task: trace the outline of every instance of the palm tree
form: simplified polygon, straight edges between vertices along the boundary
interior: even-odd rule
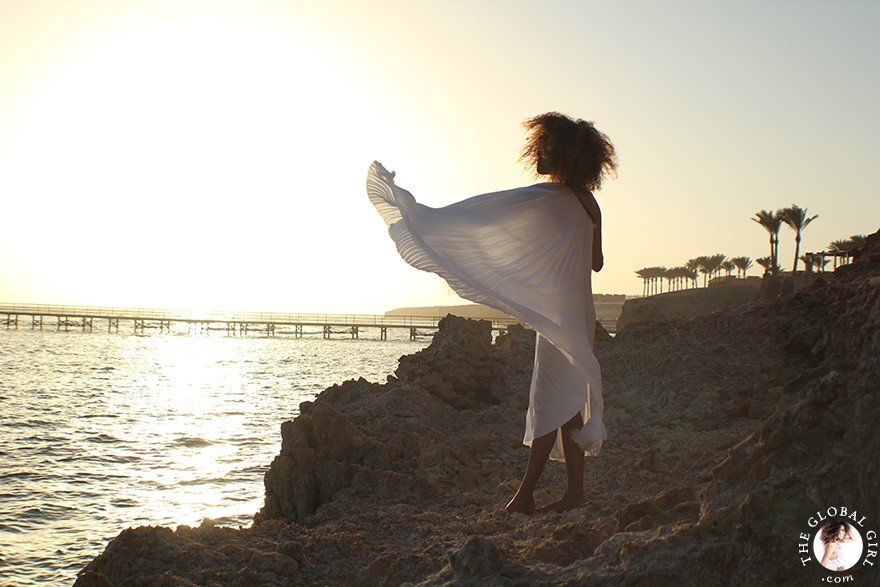
[[[671,292],[674,288],[674,284],[675,276],[674,268],[665,268],[663,276],[666,280],[667,284],[667,292]]]
[[[836,240],[828,245],[827,250],[832,253],[836,253],[834,264],[835,270],[838,266],[838,257],[843,257],[843,261],[840,265],[848,263],[854,251],[863,244],[866,238],[864,235],[854,235],[847,239],[842,239]]]
[[[756,218],[750,218],[766,229],[770,236],[770,257],[772,264],[768,266],[772,272],[778,267],[778,233],[781,227],[782,219],[782,211],[778,209],[775,213],[769,210],[762,210],[756,213]]]
[[[689,277],[693,282],[694,288],[698,288],[698,274],[700,263],[698,258],[694,258],[689,260],[685,263],[685,267],[689,273]]]
[[[677,267],[679,278],[679,289],[688,289],[691,278],[691,271],[687,267],[683,266]]]
[[[849,239],[853,246],[853,248],[857,248],[863,245],[867,237],[864,235],[853,235]]]
[[[688,278],[692,283],[694,288],[698,288],[698,269],[693,269],[689,267],[686,267],[688,274]]]
[[[724,263],[727,259],[726,255],[720,253],[709,256],[709,261],[711,268],[711,272],[716,277],[720,276],[721,271]]]
[[[850,245],[847,251],[851,259],[853,257],[853,253],[863,245],[866,239],[866,235],[852,235],[849,240]]]
[[[819,216],[807,217],[807,208],[801,208],[795,204],[791,206],[782,210],[781,209],[782,221],[795,231],[795,238],[796,246],[794,255],[793,272],[797,272],[797,265],[799,258],[799,253],[802,231],[814,220]]]
[[[674,268],[666,268],[664,271],[663,277],[665,277],[667,281],[667,291],[669,292],[673,291],[673,282],[675,278],[675,272]]]
[[[663,281],[662,281],[665,276],[666,272],[666,268],[661,266],[654,268],[654,276],[659,287],[659,293],[663,294]]]
[[[721,267],[727,273],[727,277],[729,277],[734,269],[736,269],[736,265],[730,259],[726,259],[726,260],[722,262]]]
[[[712,259],[708,256],[700,256],[696,258],[699,265],[699,271],[703,273],[704,279],[704,287],[707,287],[707,281],[709,276],[714,270]]]
[[[659,272],[659,268],[655,266],[650,268],[651,289],[653,294],[655,295],[659,293],[658,282]]]
[[[827,248],[829,252],[836,253],[834,259],[834,268],[838,268],[838,258],[840,253],[844,253],[844,263],[848,256],[851,244],[851,240],[845,239],[838,239],[829,244]]]
[[[682,272],[682,268],[678,266],[668,269],[668,275],[671,276],[674,291],[677,291],[681,289]]]
[[[658,294],[658,278],[665,276],[665,268],[661,267],[647,267],[636,272],[638,276],[645,280],[645,287],[644,291],[647,296]],[[660,293],[662,293],[662,284],[661,289]]]
[[[765,275],[769,272],[772,274],[771,268],[772,264],[772,258],[769,256],[763,257],[756,259],[756,262],[765,269]]]
[[[689,279],[690,275],[689,271],[683,266],[677,266],[667,270],[667,276],[671,278],[671,283],[674,290],[677,291],[683,289],[687,286],[687,280]]]
[[[752,260],[748,257],[742,256],[744,257],[735,257],[731,259],[731,260],[738,270],[737,276],[739,277],[741,271],[743,278],[746,278],[746,274],[748,269],[752,266]]]
[[[645,268],[635,271],[636,275],[643,280],[643,297],[647,297],[648,281],[648,268]]]

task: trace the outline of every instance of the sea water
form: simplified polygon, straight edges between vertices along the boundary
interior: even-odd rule
[[[358,341],[339,333],[326,340],[319,334],[238,337],[216,332],[198,334],[149,332],[145,335],[21,330],[0,330],[0,585],[72,585],[78,572],[124,528],[142,525],[197,525],[209,517],[219,525],[248,526],[264,502],[263,476],[280,447],[280,423],[297,415],[299,405],[333,384],[360,377],[383,383],[396,367],[399,356],[421,350],[431,340],[427,335],[410,342],[408,330],[388,330],[388,340],[379,340],[379,331],[362,329]]]

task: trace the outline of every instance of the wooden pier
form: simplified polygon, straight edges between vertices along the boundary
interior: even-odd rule
[[[0,305],[0,325],[8,330],[20,329],[94,332],[96,326],[106,326],[108,333],[119,333],[121,323],[130,324],[134,335],[146,335],[149,330],[163,334],[178,333],[194,335],[206,335],[215,330],[230,336],[242,337],[256,334],[274,338],[279,332],[279,327],[286,327],[289,334],[296,338],[319,334],[326,340],[335,335],[343,335],[357,340],[365,329],[379,330],[379,340],[386,340],[390,329],[403,329],[408,331],[410,340],[433,335],[438,328],[440,317],[392,316],[356,314],[303,314],[205,311],[19,304],[15,305]],[[477,318],[491,321],[493,332],[505,332],[510,325],[519,323],[514,319]]]

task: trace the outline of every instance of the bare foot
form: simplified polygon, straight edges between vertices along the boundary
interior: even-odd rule
[[[524,496],[517,493],[505,507],[506,511],[511,512],[521,513],[529,515],[533,513],[535,509],[535,504],[533,496]]]
[[[578,508],[583,505],[585,501],[583,497],[576,498],[574,497],[570,497],[566,495],[561,499],[548,505],[542,507],[537,510],[539,513],[556,512],[563,512]]]

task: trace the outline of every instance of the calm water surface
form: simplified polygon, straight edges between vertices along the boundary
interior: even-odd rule
[[[298,405],[332,384],[359,377],[381,382],[396,368],[398,356],[415,352],[429,343],[428,337],[410,343],[407,331],[389,330],[389,341],[366,339],[379,334],[361,330],[361,340],[322,339],[320,335],[296,339],[291,336],[234,338],[215,333],[206,336],[110,334],[0,329],[0,585],[71,585],[78,571],[126,526],[197,524],[207,517],[222,525],[250,525],[252,516],[263,504],[263,475],[280,447],[280,423],[298,414]]]

